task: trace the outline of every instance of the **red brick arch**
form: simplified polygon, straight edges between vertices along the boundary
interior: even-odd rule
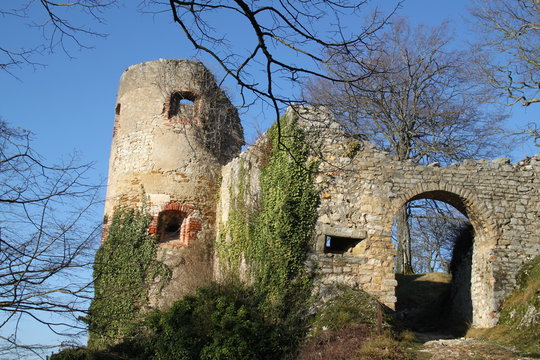
[[[149,227],[149,233],[161,237],[160,230],[161,225],[160,222],[160,217],[167,212],[176,212],[182,219],[179,230],[178,238],[172,239],[160,239],[160,246],[187,247],[196,239],[198,233],[202,228],[202,224],[200,219],[197,215],[197,208],[192,205],[184,204],[177,202],[169,202],[161,207],[157,215],[152,217],[152,221]]]

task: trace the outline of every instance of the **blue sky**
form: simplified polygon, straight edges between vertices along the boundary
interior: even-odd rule
[[[51,161],[73,151],[79,152],[83,162],[95,162],[95,179],[106,178],[118,81],[123,71],[132,64],[162,58],[192,58],[195,54],[194,50],[185,40],[179,30],[172,22],[169,14],[143,14],[137,11],[138,1],[126,1],[118,7],[111,9],[103,15],[107,23],[94,26],[97,31],[108,33],[107,38],[84,38],[85,42],[92,45],[94,49],[82,50],[72,48],[70,52],[71,59],[61,51],[35,59],[47,65],[34,68],[27,66],[12,69],[17,78],[0,72],[0,116],[11,124],[30,130],[35,134],[34,148]],[[454,21],[453,27],[460,41],[473,40],[475,35],[463,21],[471,2],[463,0],[406,0],[398,13],[409,18],[413,24],[437,25],[446,19]],[[40,40],[35,31],[25,26],[17,19],[0,18],[0,31],[3,35],[2,41],[20,46]],[[265,117],[260,107],[243,115],[243,123],[249,138],[253,138],[254,128],[264,130],[274,118],[270,111]],[[528,122],[538,122],[540,115],[540,105],[527,108],[514,108],[509,124],[513,127],[521,127]],[[515,161],[539,151],[530,142],[515,144],[515,150],[510,154]],[[231,24],[231,32],[241,42],[241,32]],[[230,91],[234,96],[234,84],[228,84]],[[208,63],[210,70],[216,70],[215,65]],[[386,0],[384,7],[395,2]]]
[[[85,50],[71,49],[72,60],[60,51],[55,54],[37,58],[47,66],[34,68],[27,66],[12,70],[19,79],[0,73],[0,116],[10,123],[32,131],[35,135],[35,146],[39,152],[52,159],[75,150],[81,153],[83,160],[96,163],[96,173],[106,178],[117,87],[122,71],[132,64],[162,58],[192,58],[196,54],[167,14],[143,14],[137,11],[137,2],[128,2],[105,13],[106,24],[94,27],[99,31],[109,33],[107,38],[84,38],[94,49]],[[406,0],[398,14],[406,16],[415,24],[437,25],[446,19],[457,22],[453,25],[457,38],[462,41],[474,38],[474,33],[467,31],[468,25],[463,24],[462,17],[466,15],[471,2],[463,0]],[[265,129],[273,119],[271,113],[266,116],[257,108],[244,115],[242,119],[249,138],[253,136],[252,128]],[[4,21],[0,27],[3,34],[11,34],[13,43],[25,44],[32,40],[29,36],[36,33],[27,31],[18,31],[21,27],[20,23],[13,25]],[[510,124],[521,124],[536,120],[540,112],[538,106],[526,108],[515,107]],[[530,144],[516,144],[517,151],[512,152],[513,161],[523,156],[532,154],[537,150]],[[227,84],[234,99],[233,84]],[[209,63],[210,69],[216,71],[216,65]],[[386,6],[391,2],[385,1]]]

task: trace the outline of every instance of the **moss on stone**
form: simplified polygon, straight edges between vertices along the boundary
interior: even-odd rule
[[[377,300],[363,290],[353,289],[346,286],[337,284],[331,288],[327,288],[326,292],[330,299],[322,303],[318,308],[311,327],[313,336],[317,336],[322,332],[328,330],[339,330],[351,326],[366,325],[372,330],[376,329],[378,318],[379,304]],[[390,320],[387,314],[382,314],[381,325],[383,329],[391,329]]]
[[[485,330],[481,332],[472,332],[471,335],[477,335],[488,338],[517,347],[523,351],[536,354],[540,352],[540,255],[536,258],[524,265],[516,277],[517,285],[515,289],[507,299],[503,303],[501,307],[499,324],[495,328]]]

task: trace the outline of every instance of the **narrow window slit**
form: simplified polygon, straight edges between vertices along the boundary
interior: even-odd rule
[[[362,239],[356,238],[352,238],[342,237],[327,235],[325,239],[324,252],[325,253],[343,254],[348,252],[352,252],[352,250],[355,246],[359,244]]]

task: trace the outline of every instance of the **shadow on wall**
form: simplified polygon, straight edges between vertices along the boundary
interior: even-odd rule
[[[468,224],[462,228],[456,238],[452,256],[452,260],[450,264],[450,271],[452,275],[452,279],[451,296],[449,300],[450,315],[456,325],[466,325],[467,327],[472,323],[473,315],[473,309],[471,295],[471,283],[472,261],[474,234],[474,230],[472,225]]]

